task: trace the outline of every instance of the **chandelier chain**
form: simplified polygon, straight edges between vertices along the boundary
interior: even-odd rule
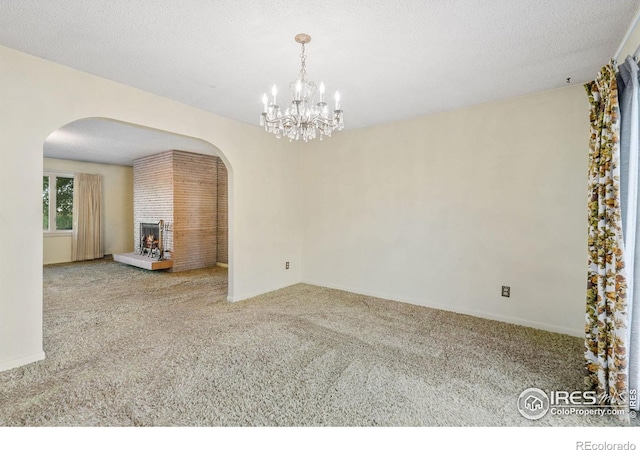
[[[300,56],[301,60],[301,64],[300,77],[302,81],[306,80],[306,58],[307,58],[305,54],[305,45],[303,42],[302,46],[302,50]]]

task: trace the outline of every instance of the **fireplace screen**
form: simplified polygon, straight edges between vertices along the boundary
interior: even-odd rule
[[[156,223],[140,223],[140,236],[139,255],[146,256],[153,258],[162,259],[163,253],[163,220]]]

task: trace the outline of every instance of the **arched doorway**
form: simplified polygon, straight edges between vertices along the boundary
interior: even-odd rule
[[[137,231],[140,220],[133,205],[135,189],[132,178],[134,162],[148,159],[166,152],[178,152],[183,155],[199,155],[214,163],[216,196],[215,241],[215,262],[228,268],[228,293],[231,297],[233,267],[229,212],[232,195],[232,172],[227,158],[216,146],[204,140],[107,118],[85,118],[70,123],[51,133],[44,142],[43,148],[45,173],[67,175],[82,171],[102,173],[105,180],[105,211],[103,221],[105,233],[105,254],[134,252],[140,238]],[[44,264],[70,261],[70,235],[63,233],[48,233],[44,232]]]

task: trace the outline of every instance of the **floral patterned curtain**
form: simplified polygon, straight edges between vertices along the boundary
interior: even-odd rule
[[[604,404],[615,406],[626,406],[628,401],[627,328],[626,280],[620,202],[620,187],[619,106],[615,70],[612,64],[607,64],[598,74],[596,80],[584,85],[589,96],[591,131],[589,150],[588,209],[588,252],[589,256],[588,273],[585,352],[587,373],[587,389],[596,391]]]

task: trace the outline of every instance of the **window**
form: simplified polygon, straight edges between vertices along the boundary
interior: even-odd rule
[[[74,180],[73,176],[53,173],[46,173],[43,177],[43,230],[50,233],[57,232],[68,232],[72,230],[73,216],[73,188]]]

